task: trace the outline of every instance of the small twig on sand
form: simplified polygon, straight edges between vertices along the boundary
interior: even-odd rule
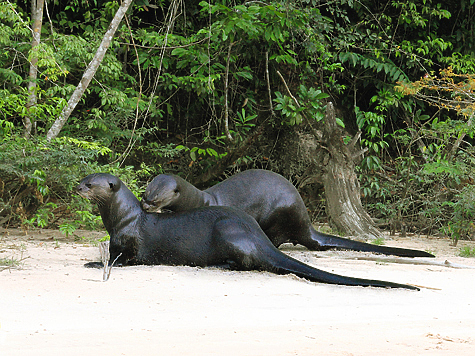
[[[110,276],[111,272],[113,266],[117,260],[122,254],[122,253],[119,254],[112,263],[112,264],[109,265],[110,257],[109,246],[110,242],[109,241],[105,241],[100,243],[99,247],[101,255],[101,259],[103,263],[104,267],[103,272],[103,280],[104,282],[108,280]]]
[[[103,281],[107,281],[110,275],[109,266],[110,255],[109,248],[109,241],[104,241],[100,243],[99,248],[101,256],[101,259],[104,267],[103,272]]]

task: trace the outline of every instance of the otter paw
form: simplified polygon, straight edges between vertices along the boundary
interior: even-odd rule
[[[84,267],[89,268],[103,268],[104,266],[105,265],[101,262],[91,262],[84,264]]]

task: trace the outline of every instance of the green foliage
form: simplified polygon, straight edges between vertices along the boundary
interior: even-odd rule
[[[76,239],[78,241],[82,243],[89,244],[89,245],[98,246],[100,242],[111,240],[109,235],[105,235],[105,236],[101,238],[97,238],[93,237],[82,236]]]
[[[86,210],[87,211],[78,211],[80,210],[76,211],[76,214],[80,216],[80,220],[75,221],[88,229],[93,230],[98,228],[98,226],[101,222],[101,217],[93,214],[90,212]]]
[[[405,80],[408,76],[402,70],[389,59],[382,57],[380,53],[376,56],[363,55],[353,52],[340,52],[338,57],[341,63],[345,63],[349,64],[354,67],[360,67],[371,71],[375,73],[382,73],[389,79],[394,82]]]
[[[377,238],[373,240],[372,239],[371,244],[377,245],[381,246],[379,245],[384,245],[385,243],[385,242],[384,238]]]
[[[302,113],[306,108],[299,107],[291,97],[283,95],[279,92],[275,92],[276,97],[274,100],[277,104],[275,109],[282,112],[284,116],[287,120],[281,123],[286,123],[289,125],[293,125],[300,124],[303,120]]]
[[[60,67],[56,58],[55,57],[56,52],[54,48],[47,43],[41,42],[35,48],[30,50],[27,59],[29,63],[36,59],[37,67],[45,81],[50,80],[54,82],[67,75],[69,70]]]
[[[370,154],[364,158],[361,166],[370,170],[379,169],[381,164],[378,156],[382,150],[389,146],[385,140],[381,140],[382,131],[385,119],[382,115],[372,112],[363,112],[357,107],[355,107],[356,118],[359,129],[364,129],[366,133],[366,137],[361,140],[362,145],[368,147]]]
[[[85,141],[74,139],[60,138],[51,142],[44,140],[28,140],[15,136],[0,141],[0,176],[3,183],[0,193],[0,201],[13,215],[26,224],[44,227],[49,225],[54,214],[53,212],[58,206],[57,200],[68,199],[70,193],[78,183],[80,179],[86,175],[94,172],[98,167],[96,160],[108,151],[96,143],[89,144]],[[27,216],[29,210],[32,216]]]
[[[180,145],[175,149],[179,150],[183,150],[191,152],[190,153],[190,158],[195,162],[208,156],[217,160],[225,156],[227,153],[218,154],[218,152],[212,148],[208,147],[209,148],[204,148],[194,147],[190,149],[187,147]]]
[[[99,230],[103,228],[102,221],[101,217],[94,214],[87,210],[82,211],[78,210],[74,212],[79,218],[72,221],[68,220],[59,225],[59,231],[64,234],[65,234],[66,238],[75,233],[78,228],[85,228],[91,230]]]
[[[456,195],[454,201],[446,203],[453,209],[453,215],[451,220],[447,224],[445,231],[453,239],[455,243],[460,239],[472,238],[475,233],[475,207],[473,203],[475,198],[475,186],[466,186]]]
[[[284,116],[281,124],[291,125],[291,126],[299,124],[303,122],[303,116],[310,117],[317,121],[321,121],[324,117],[325,113],[325,107],[322,103],[322,100],[329,97],[329,95],[317,89],[311,88],[307,89],[304,85],[300,85],[297,98],[298,104],[289,96],[283,95],[279,92],[275,93],[276,97],[274,100],[277,104],[274,110],[281,111]],[[341,125],[344,126],[341,120],[337,118],[337,122]]]
[[[53,118],[59,115],[66,103],[64,99],[52,96],[43,90],[37,90],[38,101],[37,105],[28,110],[26,106],[28,98],[28,94],[27,90],[23,88],[19,88],[16,92],[11,92],[7,90],[0,90],[0,107],[3,120],[8,120],[9,124],[9,132],[14,128],[14,122],[19,123],[24,117],[33,115],[38,123],[38,129],[40,132],[44,132],[44,127],[51,124]]]
[[[459,254],[461,257],[465,257],[467,258],[471,257],[475,257],[475,248],[471,248],[468,246],[465,247],[461,249]]]
[[[241,108],[241,112],[237,111],[237,116],[234,120],[235,127],[235,131],[232,131],[231,134],[238,137],[239,141],[243,141],[251,129],[256,126],[255,121],[257,114],[247,115],[245,108]]]
[[[35,140],[28,140],[15,136],[0,142],[0,174],[5,177],[11,175],[44,182],[46,176],[50,180],[58,182],[67,181],[65,178],[74,177],[72,184],[77,183],[77,175],[89,172],[90,168],[86,166],[85,162],[93,162],[102,155],[110,151],[95,142],[89,143],[83,140],[63,138],[60,138],[51,142],[41,139]],[[60,177],[65,177],[62,179],[55,179]],[[37,169],[41,166],[41,170]],[[68,184],[68,188],[72,187]]]
[[[9,137],[14,126],[13,123],[10,122],[5,120],[0,119],[0,139]]]
[[[59,231],[64,234],[65,234],[66,238],[69,238],[69,235],[73,234],[76,230],[77,229],[76,225],[71,223],[66,222],[64,223],[59,225]]]
[[[42,170],[38,170],[36,169],[33,173],[32,177],[30,179],[30,183],[36,185],[36,189],[43,197],[49,194],[49,188],[46,184],[46,173]]]
[[[59,116],[79,78],[92,58],[113,14],[111,11],[119,5],[114,2],[107,2],[103,9],[101,3],[78,0],[72,5],[63,6],[63,12],[48,14],[49,26],[43,25],[40,44],[33,49],[31,47],[31,33],[28,27],[29,22],[28,17],[29,6],[24,8],[22,4],[0,1],[0,28],[2,51],[0,58],[0,77],[4,84],[0,92],[0,107],[2,115],[1,120],[8,120],[18,129],[22,128],[22,120],[28,116],[36,129],[35,134],[43,135],[55,119]],[[113,42],[85,96],[78,106],[78,111],[90,112],[92,107],[96,116],[108,117],[106,128],[116,134],[120,132],[124,137],[128,133],[127,126],[134,113],[138,100],[138,89],[133,88],[134,78],[125,73],[122,62],[114,51],[117,45]],[[109,132],[103,134],[103,130],[97,130],[97,125],[85,125],[72,117],[73,126],[67,126],[63,132],[76,134],[78,129],[83,135],[105,139],[114,142]],[[37,59],[38,77],[35,90],[37,103],[28,109],[26,104],[30,94],[27,89],[29,64],[33,59]],[[65,25],[77,33],[62,33]],[[84,16],[83,21],[76,16]],[[88,133],[85,127],[91,129]],[[58,8],[54,6],[48,10]],[[141,101],[142,106],[147,105]]]
[[[53,210],[57,208],[58,207],[55,203],[49,202],[41,207],[37,211],[32,218],[24,220],[23,224],[31,226],[35,226],[35,225],[39,228],[44,228],[48,226],[50,222],[50,220],[54,218],[54,215]]]
[[[474,187],[471,183],[475,178],[472,167],[475,162],[475,157],[473,149],[458,152],[452,159],[446,159],[447,151],[439,145],[435,150],[433,143],[421,151],[419,146],[414,142],[409,142],[409,150],[415,153],[419,150],[419,156],[400,157],[397,161],[393,161],[389,171],[382,171],[376,175],[362,176],[362,188],[367,202],[371,202],[368,206],[373,216],[378,216],[390,220],[396,219],[405,221],[406,225],[428,234],[437,231],[445,234],[455,240],[471,238],[475,232],[473,220],[475,212],[473,208],[473,202],[475,193]],[[426,161],[420,159],[424,154]],[[407,142],[405,137],[402,142]]]

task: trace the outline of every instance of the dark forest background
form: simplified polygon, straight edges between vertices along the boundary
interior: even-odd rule
[[[283,175],[298,187],[316,223],[327,221],[318,165],[311,158],[322,148],[319,128],[328,101],[335,103],[338,121],[349,138],[361,131],[360,147],[366,150],[357,167],[364,207],[383,229],[395,220],[415,233],[445,235],[455,239],[473,236],[474,195],[473,98],[475,67],[475,0],[450,1],[446,0],[379,1],[361,0],[240,1],[134,0],[118,29],[99,68],[80,101],[57,136],[46,138],[49,130],[62,111],[96,51],[120,4],[116,1],[85,0],[0,1],[0,224],[14,226],[58,227],[67,234],[79,227],[100,228],[99,220],[88,203],[74,195],[74,188],[82,177],[93,172],[108,172],[120,176],[138,196],[155,175],[164,172],[178,174],[202,188],[248,168],[270,169]],[[44,1],[39,42],[33,45],[34,19],[33,7]],[[38,72],[32,77],[32,62]]]

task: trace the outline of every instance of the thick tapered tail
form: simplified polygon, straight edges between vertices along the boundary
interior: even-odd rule
[[[325,234],[315,231],[312,234],[312,239],[318,243],[320,250],[338,249],[377,253],[387,255],[391,255],[403,257],[436,257],[428,252],[417,250],[400,248],[375,245],[330,235]]]
[[[270,256],[272,261],[268,267],[268,271],[280,274],[294,274],[302,278],[315,282],[354,286],[367,286],[389,288],[401,288],[413,290],[419,290],[419,288],[413,286],[384,281],[363,279],[344,276],[339,275],[320,270],[295,259],[277,250],[279,252]]]

